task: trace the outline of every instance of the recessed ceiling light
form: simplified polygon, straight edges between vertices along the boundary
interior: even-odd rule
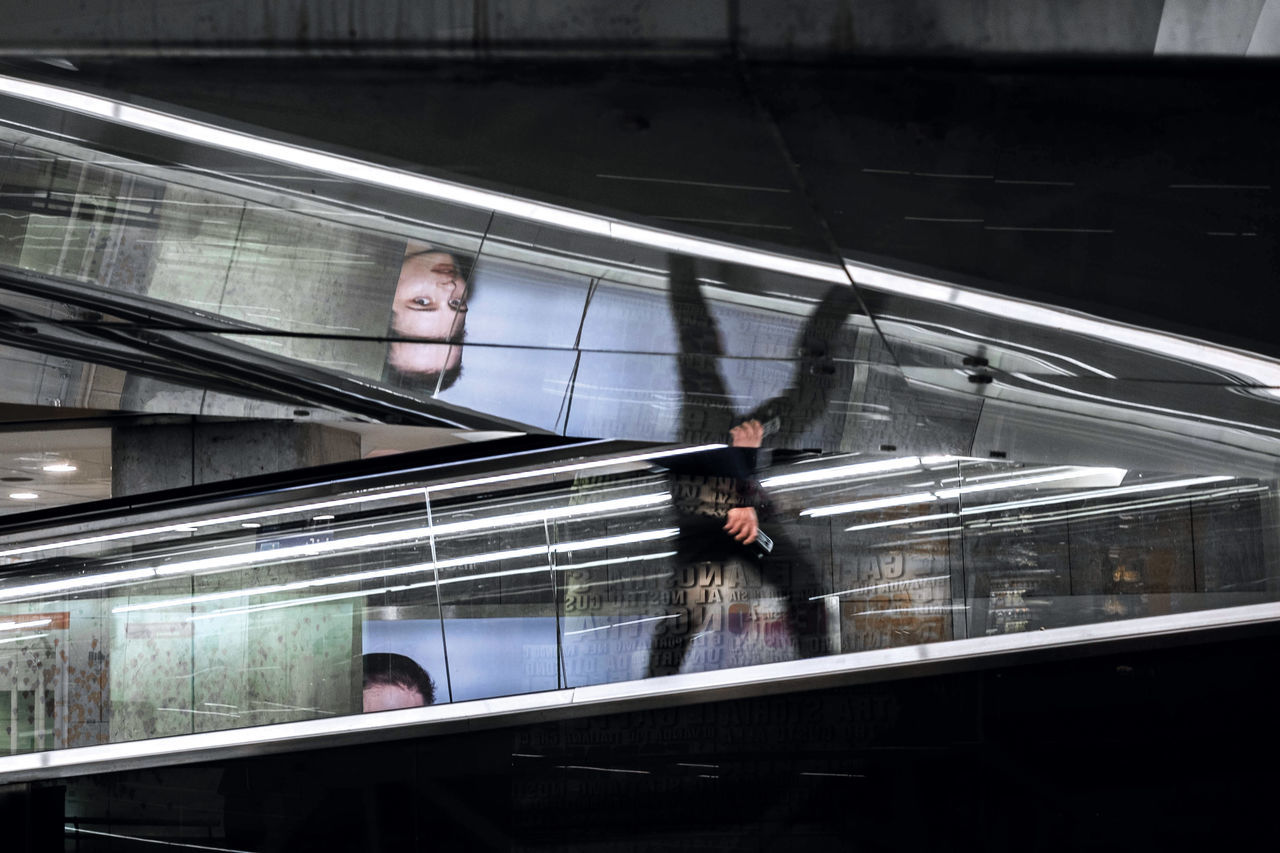
[[[9,498],[16,500],[33,500],[39,497],[38,493],[30,492],[15,492],[9,494]]]
[[[261,527],[260,523],[250,522],[242,522],[240,526],[247,529],[253,529]]]
[[[77,470],[77,466],[67,463],[55,463],[42,466],[42,470],[46,472],[53,472],[58,473],[73,472]]]
[[[327,521],[335,519],[335,516],[331,514],[325,514],[314,516],[312,520],[316,522]]]

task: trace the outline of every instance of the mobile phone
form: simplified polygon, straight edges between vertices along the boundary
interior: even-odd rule
[[[757,546],[766,554],[771,553],[774,547],[774,541],[762,530],[758,530],[756,538],[753,543]]]

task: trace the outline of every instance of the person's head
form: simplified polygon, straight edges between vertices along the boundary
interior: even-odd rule
[[[435,697],[435,685],[425,670],[413,660],[403,655],[392,653],[371,653],[363,655],[363,712],[370,712],[415,707],[433,704]]]
[[[391,330],[397,337],[414,338],[422,342],[396,341],[389,346],[387,377],[393,384],[434,392],[437,386],[442,390],[455,380],[460,371],[467,304],[468,284],[455,255],[412,240],[407,246],[393,302]]]

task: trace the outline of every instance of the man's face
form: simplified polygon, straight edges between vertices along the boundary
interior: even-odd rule
[[[409,373],[438,373],[454,367],[461,358],[460,347],[446,342],[459,340],[463,328],[467,283],[462,277],[452,255],[445,252],[429,251],[412,242],[407,249],[397,286],[393,307],[392,331],[400,336],[428,339],[442,343],[392,343],[389,350],[389,361],[394,368]]]
[[[418,690],[390,684],[375,684],[363,690],[363,709],[365,713],[424,706],[426,700]]]

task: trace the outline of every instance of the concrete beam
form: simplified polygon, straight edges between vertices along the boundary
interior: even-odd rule
[[[555,4],[515,0],[386,0],[376,3],[327,0],[105,0],[88,5],[79,0],[0,0],[0,54],[181,54],[190,52],[273,53],[340,51],[500,56],[526,50],[613,55],[673,50],[722,55],[736,51],[799,58],[854,54],[969,54],[1150,56],[1154,53],[1275,55],[1275,26],[1260,24],[1280,17],[1275,0],[819,0],[726,0],[689,3],[685,0],[560,0]]]

